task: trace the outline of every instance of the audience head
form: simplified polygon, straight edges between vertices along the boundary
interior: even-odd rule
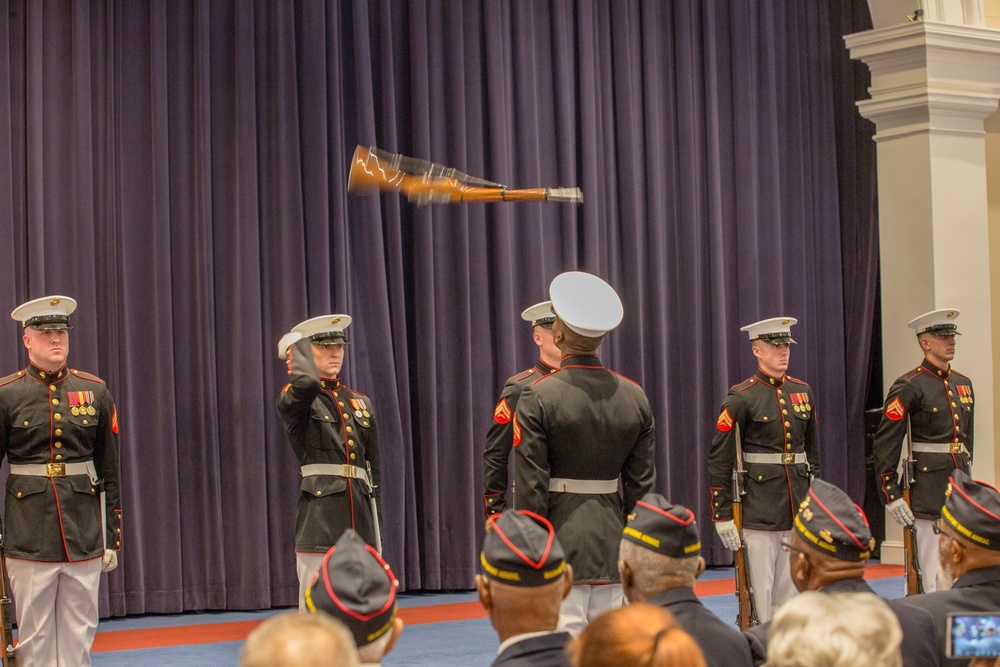
[[[704,570],[705,562],[700,553],[701,544],[694,512],[680,505],[672,505],[660,494],[650,493],[637,502],[625,526],[620,547],[619,569],[626,596],[632,602],[643,602],[664,591],[681,587],[693,587],[696,579]]]
[[[862,511],[847,494],[833,484],[818,479],[813,482],[794,519],[789,559],[791,576],[798,590],[816,590],[835,581],[862,576],[873,542],[867,519]]]
[[[955,470],[951,476],[941,516],[937,523],[939,535],[940,574],[947,584],[971,570],[1000,565],[1000,492],[988,484],[976,481],[963,471]]]
[[[241,652],[240,667],[356,667],[360,662],[352,635],[342,623],[325,614],[302,614],[296,611],[288,611],[277,615],[264,622],[249,635]]]
[[[806,592],[793,597],[782,605],[773,618],[769,631],[766,667],[855,667],[860,664],[869,667],[903,667],[900,649],[902,632],[895,615],[884,601],[869,593],[835,593]]]
[[[572,586],[572,568],[566,562],[564,552],[549,521],[533,512],[509,510],[489,517],[481,555],[482,574],[475,576],[480,601],[490,618],[502,641],[517,634],[554,630],[558,621],[560,605]]]
[[[575,667],[603,667],[613,665],[617,667],[705,667],[706,663],[700,648],[693,638],[683,630],[674,617],[664,608],[646,603],[637,603],[621,607],[605,613],[590,623],[577,639],[569,644],[567,650]]]
[[[403,621],[397,617],[396,591],[398,584],[388,564],[353,529],[347,529],[326,554],[305,595],[306,607],[312,612],[325,612],[343,623],[351,632],[364,662],[379,662],[384,654],[389,652],[403,630]]]

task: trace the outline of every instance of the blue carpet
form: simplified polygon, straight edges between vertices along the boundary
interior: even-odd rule
[[[497,637],[487,618],[456,621],[408,625],[393,651],[382,663],[387,667],[439,667],[489,665],[495,657],[499,644]],[[93,666],[98,667],[149,667],[167,665],[175,667],[202,666],[222,667],[238,665],[242,642],[222,641],[216,643],[146,649],[98,652],[93,654]],[[101,621],[98,632],[108,632],[216,623],[241,622],[263,620],[282,610],[269,610],[256,612],[219,612],[192,614],[149,616]],[[401,608],[474,602],[478,599],[475,591],[454,593],[406,593],[399,596]],[[711,611],[728,623],[734,623],[738,605],[733,594],[703,596],[702,601]],[[874,590],[884,598],[902,597],[904,590],[901,576],[868,581]],[[725,567],[708,569],[702,576],[701,581],[732,578],[733,569]]]

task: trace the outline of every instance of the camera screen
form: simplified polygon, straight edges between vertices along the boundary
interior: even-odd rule
[[[984,614],[949,614],[948,651],[948,657],[993,657],[1000,656],[1000,610],[996,613]]]

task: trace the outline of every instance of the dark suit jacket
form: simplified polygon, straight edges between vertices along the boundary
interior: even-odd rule
[[[934,629],[942,664],[949,667],[968,664],[968,660],[944,660],[946,624],[947,613],[956,612],[996,612],[1000,607],[1000,565],[967,572],[957,579],[951,589],[903,598],[902,603],[929,612],[933,619]]]
[[[563,650],[570,637],[569,632],[560,632],[534,637],[517,642],[506,648],[496,659],[490,667],[569,667],[569,662],[566,657]]]
[[[904,667],[940,667],[941,663],[939,654],[933,641],[934,633],[934,621],[930,614],[923,613],[901,600],[886,600],[887,603],[896,616],[902,629],[903,638],[901,647]],[[744,634],[750,644],[754,665],[760,665],[766,660],[767,638],[770,622],[748,629]],[[873,589],[861,578],[850,578],[833,583],[819,590],[825,593],[874,593]]]
[[[748,667],[752,664],[750,650],[736,626],[727,624],[705,607],[691,588],[676,588],[664,592],[649,599],[649,603],[665,608],[675,617],[685,631],[692,636],[699,645],[705,657],[708,667]]]

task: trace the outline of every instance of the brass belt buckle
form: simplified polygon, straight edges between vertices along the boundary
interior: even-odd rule
[[[59,462],[55,463],[46,463],[46,471],[47,477],[66,477],[65,463]]]
[[[962,452],[962,443],[958,442],[952,442],[950,445],[950,453],[953,455],[958,454]]]
[[[356,465],[348,464],[344,464],[344,472],[346,477],[353,478],[358,478],[358,468]]]
[[[794,464],[795,460],[795,453],[782,453],[782,465],[790,465]]]

